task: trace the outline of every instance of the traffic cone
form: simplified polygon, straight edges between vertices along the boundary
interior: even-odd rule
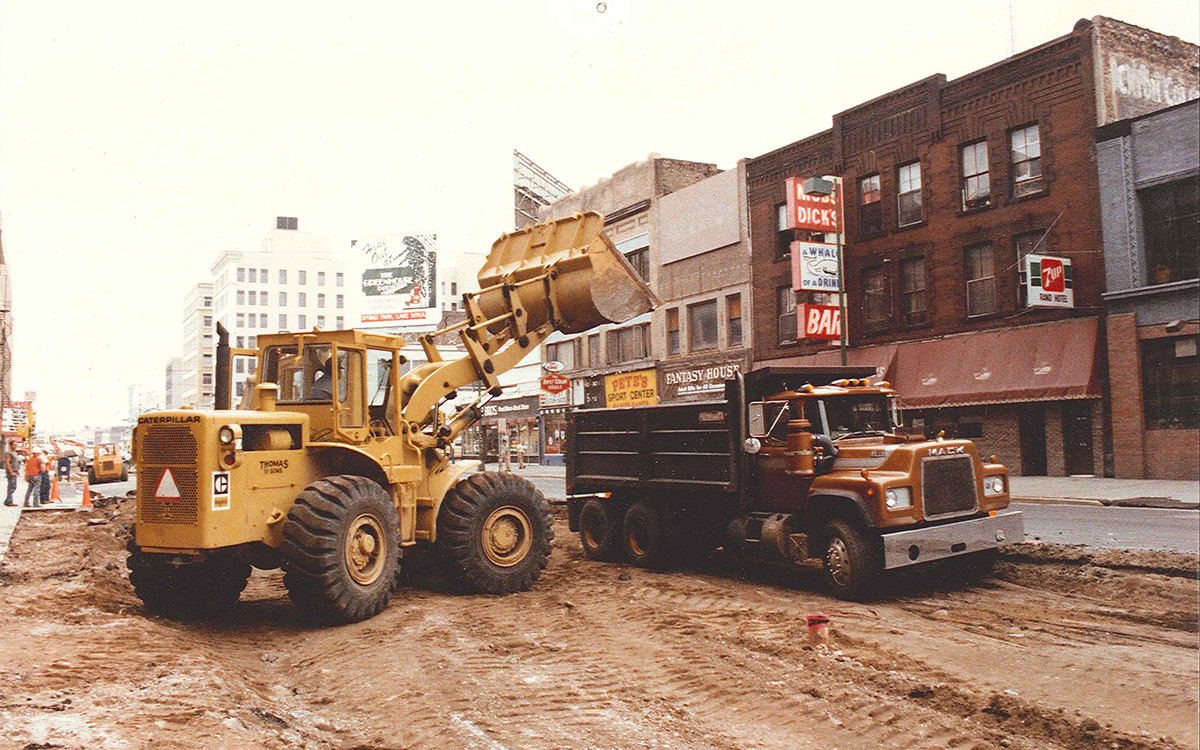
[[[56,474],[52,481],[52,485],[50,497],[50,501],[55,502],[61,501],[59,493],[58,479]]]
[[[85,476],[83,486],[83,494],[81,502],[80,509],[92,509],[93,507],[92,501],[90,495],[90,486],[89,481]]]

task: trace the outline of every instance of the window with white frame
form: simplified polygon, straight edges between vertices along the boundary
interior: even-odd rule
[[[902,227],[920,223],[923,219],[921,184],[921,174],[920,161],[898,167],[897,173],[898,193],[897,197],[898,217],[898,225]]]
[[[960,147],[960,161],[962,173],[962,209],[968,210],[985,206],[990,203],[990,185],[988,164],[987,141],[980,141]]]
[[[997,309],[993,248],[989,242],[964,249],[964,266],[966,281],[967,316],[972,317],[993,314]]]
[[[1041,163],[1041,150],[1039,125],[1033,124],[1010,132],[1010,142],[1013,182],[1013,195],[1019,197],[1037,193],[1044,188]]]

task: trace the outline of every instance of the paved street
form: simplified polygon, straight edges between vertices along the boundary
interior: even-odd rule
[[[1200,513],[1194,510],[1149,508],[1105,507],[1092,505],[1015,503],[1015,507],[1023,512],[1027,539],[1059,544],[1081,544],[1095,547],[1117,549],[1169,550],[1195,554],[1200,553]]]

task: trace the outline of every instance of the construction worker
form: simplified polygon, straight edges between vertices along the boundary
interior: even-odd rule
[[[4,505],[9,506],[15,506],[13,499],[20,471],[20,461],[16,441],[10,441],[8,448],[5,454],[5,465],[6,475],[8,483],[7,488],[7,494]]]
[[[24,474],[27,485],[27,489],[24,502],[24,507],[37,507],[40,505],[40,494],[41,476],[43,468],[42,462],[39,454],[35,452],[29,458],[25,465]],[[33,502],[31,506],[30,499],[31,493],[33,496]]]

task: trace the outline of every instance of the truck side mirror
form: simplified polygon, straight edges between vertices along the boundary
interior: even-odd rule
[[[784,417],[788,409],[788,401],[761,401],[748,404],[748,421],[747,432],[752,437],[765,439]]]

